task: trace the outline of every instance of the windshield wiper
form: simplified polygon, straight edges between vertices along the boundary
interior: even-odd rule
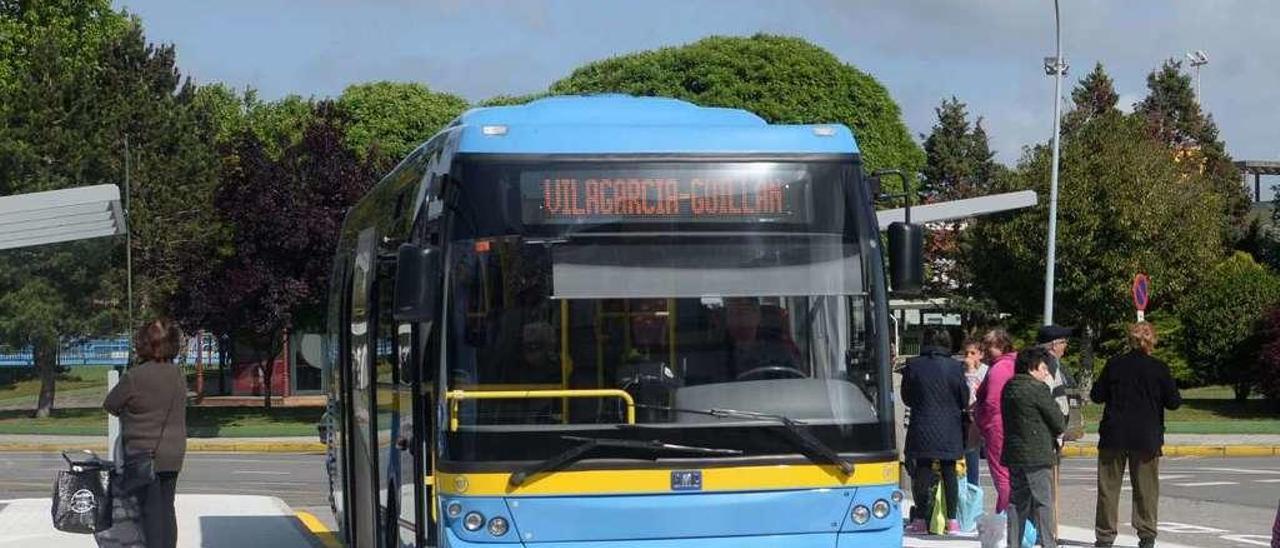
[[[807,428],[808,423],[782,415],[776,414],[718,408],[707,409],[703,410],[678,408],[657,405],[635,404],[635,407],[660,410],[682,413],[697,414],[719,418],[739,418],[772,420],[783,426],[782,432],[786,434],[786,438],[802,449],[802,454],[816,462],[823,462],[835,465],[848,477],[854,470],[853,464],[842,459],[836,451],[813,435]]]
[[[580,443],[563,452],[514,472],[509,478],[509,485],[516,486],[523,484],[527,478],[535,474],[554,470],[580,459],[590,452],[598,448],[615,448],[644,451],[654,454],[663,453],[680,453],[689,454],[737,456],[744,452],[737,449],[724,449],[681,445],[665,443],[658,440],[648,440],[650,441],[601,438],[591,438],[572,436],[561,436],[561,439]]]

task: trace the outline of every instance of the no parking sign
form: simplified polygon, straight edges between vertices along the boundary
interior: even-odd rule
[[[1132,293],[1133,299],[1137,313],[1137,321],[1141,322],[1145,321],[1144,314],[1149,300],[1150,292],[1150,281],[1148,276],[1141,273],[1135,275],[1132,286]]]

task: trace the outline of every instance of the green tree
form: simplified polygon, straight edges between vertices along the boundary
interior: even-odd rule
[[[903,124],[900,109],[883,86],[871,76],[842,62],[830,53],[802,39],[760,34],[750,37],[709,37],[681,47],[671,47],[630,54],[587,64],[551,86],[550,91],[556,94],[617,92],[643,96],[668,96],[707,106],[740,108],[753,112],[771,123],[843,123],[854,130],[868,168],[903,168],[912,174],[923,165],[923,155]]]
[[[350,120],[346,133],[347,145],[362,157],[371,154],[376,163],[384,168],[389,168],[463,112],[468,106],[466,100],[454,95],[432,91],[424,85],[416,83],[402,83],[382,81],[349,86],[337,100],[337,105]]]
[[[1204,113],[1195,95],[1189,75],[1182,73],[1180,61],[1169,60],[1148,75],[1147,82],[1149,93],[1136,107],[1136,113],[1145,119],[1150,133],[1157,139],[1171,147],[1188,177],[1202,177],[1208,180],[1213,190],[1221,196],[1220,205],[1222,216],[1221,228],[1227,245],[1236,246],[1246,236],[1251,198],[1224,144],[1219,138],[1218,130],[1210,115]]]
[[[1260,346],[1252,375],[1256,382],[1259,390],[1276,405],[1277,411],[1280,411],[1280,307],[1272,306],[1264,315],[1253,338],[1258,341]]]
[[[1119,112],[1117,107],[1119,96],[1115,90],[1113,81],[1099,61],[1090,73],[1083,78],[1072,92],[1073,109],[1064,116],[1063,123],[1063,132],[1072,133],[1091,120],[1101,117],[1113,115]]]
[[[97,129],[96,86],[106,51],[128,21],[123,15],[112,12],[107,2],[64,3],[0,2],[0,9],[0,115],[0,195],[60,189],[114,180],[104,171],[101,147],[107,140]],[[58,350],[64,338],[106,330],[120,310],[119,276],[111,275],[119,265],[111,253],[121,251],[120,241],[96,240],[6,251],[0,261],[0,338],[12,346],[31,347],[41,384],[35,415],[48,416],[53,409]]]
[[[1152,310],[1172,310],[1197,281],[1220,257],[1221,241],[1218,226],[1220,198],[1201,177],[1186,178],[1165,145],[1150,138],[1142,119],[1114,112],[1090,120],[1063,139],[1061,155],[1055,321],[1098,333],[1103,342],[1120,334],[1118,328],[1131,317],[1130,283],[1135,272],[1146,272],[1153,279]],[[1004,310],[1022,318],[1036,318],[1041,310],[1045,251],[1050,152],[1044,145],[1029,149],[1014,172],[997,180],[997,190],[1033,189],[1042,197],[1039,205],[1030,209],[982,217],[967,234],[973,251],[965,255],[973,266],[976,284]]]
[[[7,65],[14,85],[6,87],[0,97],[0,188],[7,194],[125,181],[125,143],[128,139],[132,197],[128,219],[133,238],[136,299],[144,315],[165,313],[177,285],[178,267],[219,229],[209,201],[219,165],[193,108],[194,87],[184,83],[175,67],[173,47],[147,45],[140,22],[109,10],[109,3],[48,2],[3,6],[4,19],[17,12],[17,20],[50,25],[48,33],[35,28],[24,34],[31,40],[21,48],[29,55],[27,62]],[[46,416],[52,409],[59,343],[89,335],[126,331],[125,280],[122,238],[60,245],[12,252],[0,265],[0,294],[6,295],[0,312],[6,319],[0,334],[12,344],[32,344],[42,385],[36,413]],[[102,38],[98,43],[67,39],[58,29],[65,26]],[[31,14],[43,10],[63,14],[53,18]],[[66,13],[85,19],[74,24],[64,21]]]
[[[986,132],[979,118],[971,127],[965,104],[954,97],[944,101],[934,110],[938,120],[928,135],[922,135],[926,162],[922,171],[923,179],[921,191],[927,198],[945,200],[974,197],[986,193],[998,169]]]
[[[148,45],[139,24],[130,25],[105,51],[102,66],[95,79],[94,120],[87,130],[101,135],[104,175],[123,183],[125,138],[129,139],[130,185],[129,221],[133,248],[136,301],[143,316],[168,315],[182,266],[190,262],[189,256],[202,256],[224,239],[225,230],[218,221],[212,205],[212,194],[218,179],[219,158],[194,102],[197,87],[183,81],[175,65],[174,47]]]
[[[107,41],[128,24],[128,18],[114,11],[109,0],[88,0],[82,1],[60,0],[0,0],[0,96],[13,91],[24,82],[24,75],[33,68],[33,64],[43,62],[43,49],[52,48],[61,55],[56,66],[45,68],[70,73],[92,70],[99,59],[100,50]],[[0,101],[0,110],[5,106]]]
[[[1202,384],[1227,383],[1234,385],[1238,399],[1246,399],[1254,382],[1249,372],[1256,361],[1261,342],[1255,336],[1257,322],[1262,319],[1265,312],[1280,302],[1280,278],[1269,272],[1246,253],[1237,253],[1213,267],[1190,295],[1182,308],[1182,322],[1186,329],[1185,345],[1187,357],[1196,374],[1196,381]]]
[[[980,118],[971,126],[965,104],[953,97],[944,101],[934,110],[938,120],[928,135],[922,135],[926,160],[923,170],[922,192],[927,201],[940,201],[968,198],[986,194],[1001,167],[996,163]],[[967,252],[963,234],[969,222],[931,223],[925,246],[926,262],[928,268],[927,289],[930,294],[949,297],[954,305],[964,311],[966,325],[991,311],[987,303],[977,298],[973,291],[973,275],[964,256]]]
[[[276,101],[266,102],[259,99],[255,90],[249,89],[244,94],[246,127],[265,145],[267,154],[274,158],[279,158],[287,147],[298,143],[302,140],[304,129],[311,123],[315,105],[315,101],[296,95],[289,95]]]
[[[476,106],[481,107],[509,106],[525,104],[537,99],[551,95],[547,92],[539,92],[525,95],[509,95],[501,94],[482,101]]]

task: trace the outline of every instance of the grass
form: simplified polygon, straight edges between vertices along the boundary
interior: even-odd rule
[[[260,408],[211,407],[207,408],[189,408],[187,413],[188,436],[192,438],[233,437],[316,436],[316,425],[320,420],[324,408],[316,407],[275,408],[270,411]],[[87,435],[106,435],[106,413],[100,409],[92,408],[56,409],[51,417],[42,419],[32,418],[29,410],[0,411],[0,434]]]
[[[1280,434],[1280,414],[1273,403],[1259,397],[1254,397],[1242,402],[1235,401],[1233,390],[1225,385],[1182,390],[1183,405],[1179,409],[1165,413],[1166,432],[1176,434]],[[1082,409],[1088,432],[1096,432],[1103,410],[1101,405],[1088,404]]]
[[[106,413],[97,406],[106,396],[106,374],[110,367],[86,366],[73,368],[60,376],[56,382],[56,393],[59,402],[78,400],[75,406],[55,407],[52,417],[40,419],[31,417],[40,389],[40,379],[0,380],[0,434],[85,435],[106,435]],[[321,407],[275,408],[269,412],[261,407],[192,407],[187,410],[188,437],[249,437],[316,436],[316,426],[323,412]]]
[[[106,390],[106,375],[111,368],[107,366],[84,366],[72,368],[58,377],[55,384],[56,394],[86,393],[99,392],[105,398]],[[0,381],[0,406],[15,404],[26,404],[34,408],[40,389],[40,381],[38,377],[8,382]]]

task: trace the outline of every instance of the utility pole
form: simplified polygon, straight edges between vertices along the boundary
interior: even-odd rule
[[[1060,146],[1059,142],[1060,132],[1060,115],[1062,78],[1068,67],[1062,55],[1059,1],[1054,0],[1056,52],[1054,57],[1044,58],[1044,68],[1047,74],[1055,76],[1055,89],[1053,111],[1052,169],[1050,187],[1049,220],[1047,242],[1046,271],[1044,289],[1044,306],[1043,317],[1044,325],[1053,324],[1054,288],[1056,252],[1056,236]]]
[[[130,339],[127,365],[131,365],[135,351],[132,340],[134,328],[134,306],[132,286],[132,269],[131,220],[130,161],[129,142],[127,132],[124,136],[125,160],[125,198],[123,215],[125,220],[126,246],[126,274],[128,317],[128,326],[125,334]]]

